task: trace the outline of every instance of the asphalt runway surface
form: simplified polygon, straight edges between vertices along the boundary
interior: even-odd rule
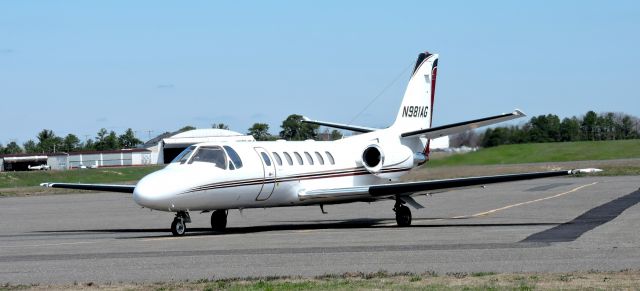
[[[618,177],[567,177],[508,183],[416,197],[426,208],[412,211],[414,219],[411,227],[399,228],[394,225],[393,201],[325,206],[326,214],[322,214],[319,207],[297,207],[230,211],[227,233],[217,233],[209,230],[210,214],[191,213],[192,221],[185,237],[172,237],[168,229],[174,214],[139,208],[127,194],[98,193],[6,198],[0,199],[0,283],[145,282],[214,278],[283,275],[308,276],[349,272],[374,272],[382,270],[390,272],[555,272],[640,269],[640,176]]]

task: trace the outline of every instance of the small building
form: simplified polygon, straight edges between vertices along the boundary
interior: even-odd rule
[[[49,157],[45,154],[8,154],[6,155],[0,155],[0,171],[27,171],[30,167],[42,165],[46,165]]]
[[[120,150],[94,151],[89,151],[69,153],[69,155],[62,153],[51,154],[49,157],[48,162],[52,169],[76,168],[89,167],[113,167],[134,166],[151,165],[151,151],[144,149],[122,149]]]
[[[115,167],[134,166],[151,165],[151,151],[144,149],[123,149],[121,150],[97,151],[89,151],[66,153],[61,152],[53,153],[0,155],[0,171],[28,171],[30,167],[46,165],[48,169],[55,170],[62,170],[75,168],[94,167]]]
[[[196,129],[173,134],[164,134],[157,138],[151,140],[142,146],[151,151],[151,163],[156,164],[166,164],[170,162],[180,153],[189,146],[199,143],[207,142],[226,141],[255,141],[252,135],[244,135],[240,133],[223,129]]]

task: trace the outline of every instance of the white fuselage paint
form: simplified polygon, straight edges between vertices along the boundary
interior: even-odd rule
[[[354,136],[335,141],[280,141],[258,142],[227,142],[203,143],[195,146],[229,146],[235,150],[241,158],[243,166],[238,169],[221,169],[210,163],[204,162],[182,163],[171,163],[165,168],[143,178],[136,186],[133,197],[137,204],[148,208],[165,211],[189,211],[267,207],[319,204],[319,201],[303,201],[298,196],[301,192],[319,189],[349,187],[380,184],[395,180],[409,171],[415,165],[413,161],[413,152],[420,152],[424,147],[426,141],[418,138],[409,139],[405,138],[401,140],[397,134],[388,129]],[[401,161],[384,164],[380,172],[371,173],[362,164],[362,154],[365,148],[371,145],[377,145],[394,151],[386,154],[386,161]],[[267,153],[272,165],[267,167],[259,153],[262,149]],[[391,157],[399,146],[406,150],[403,157]],[[294,162],[291,166],[283,153],[288,153]],[[295,153],[300,154],[304,165],[299,164]],[[312,156],[314,165],[309,163],[306,153]],[[323,203],[340,202],[340,197]],[[274,152],[278,154],[282,164],[277,161]],[[324,163],[317,157],[316,153],[321,155]],[[327,151],[334,158],[332,163]],[[407,152],[411,155],[405,157]]]

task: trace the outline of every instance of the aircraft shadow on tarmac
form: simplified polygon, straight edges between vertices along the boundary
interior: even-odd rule
[[[241,227],[229,227],[223,232],[219,232],[213,231],[209,228],[188,228],[186,235],[191,236],[223,235],[234,234],[243,234],[267,232],[282,231],[319,230],[346,229],[407,229],[405,228],[399,228],[389,219],[376,219],[368,218],[366,219],[336,220],[325,220],[297,221],[297,223],[288,220],[286,224],[281,224]],[[108,233],[112,234],[125,233],[132,233],[145,234],[158,233],[162,235],[153,235],[118,237],[121,239],[134,239],[171,236],[169,230],[165,228],[149,228],[145,229],[96,229],[74,230],[58,230],[38,231],[35,233],[43,233],[60,235],[69,234],[85,234]],[[500,227],[557,225],[560,223],[461,223],[457,224],[449,223],[433,224],[413,225],[407,228],[433,228],[456,227]],[[435,218],[417,218],[413,221],[431,221]],[[469,218],[447,218],[447,220],[460,220]]]
[[[526,226],[555,226],[549,229],[533,234],[519,242],[522,243],[540,243],[569,242],[575,240],[585,233],[616,218],[624,211],[640,202],[640,190],[639,190],[613,200],[591,209],[567,223],[442,223],[414,224],[407,228],[434,228],[457,227],[503,227]],[[187,236],[225,235],[230,234],[244,234],[278,231],[317,230],[346,229],[407,229],[396,227],[392,219],[380,218],[368,218],[364,219],[336,220],[274,221],[281,224],[242,227],[231,227],[222,232],[215,232],[208,228],[188,228]],[[149,228],[145,229],[97,229],[75,230],[59,230],[37,231],[32,233],[45,233],[51,235],[107,233],[112,234],[124,233],[153,234],[157,235],[146,235],[119,237],[119,239],[129,239],[163,237],[171,236],[167,228]],[[469,219],[469,217],[461,218],[414,218],[414,222],[419,221],[448,221]]]
[[[581,215],[570,221],[544,231],[533,234],[521,241],[525,243],[534,242],[544,242],[548,243],[559,242],[569,242],[575,240],[585,233],[616,218],[624,211],[640,202],[640,190],[638,190],[591,209]]]

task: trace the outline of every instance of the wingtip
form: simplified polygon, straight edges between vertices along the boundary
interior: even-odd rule
[[[43,187],[50,187],[50,184],[52,183],[40,183],[40,186]]]
[[[527,116],[524,112],[519,109],[515,109],[513,113],[513,114],[524,117],[525,116]]]
[[[573,174],[588,174],[602,172],[604,171],[602,169],[594,168],[584,168],[582,169],[574,169],[570,171],[572,175]]]

